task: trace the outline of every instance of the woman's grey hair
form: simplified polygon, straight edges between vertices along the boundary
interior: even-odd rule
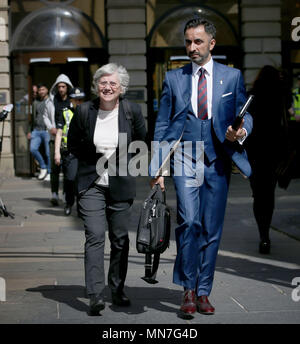
[[[105,65],[104,65],[98,69],[95,73],[93,77],[93,82],[91,90],[96,95],[100,94],[99,93],[98,88],[98,83],[101,77],[105,75],[110,75],[116,73],[118,74],[119,79],[121,87],[121,94],[125,94],[128,88],[130,78],[128,73],[126,69],[122,65],[118,65],[114,63],[110,63]]]

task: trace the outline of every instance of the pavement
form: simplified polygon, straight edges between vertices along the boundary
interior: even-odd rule
[[[70,217],[64,216],[62,200],[59,207],[54,207],[49,203],[50,193],[49,182],[39,181],[35,178],[1,178],[0,195],[8,210],[15,213],[15,219],[0,217],[0,291],[0,324],[161,324],[184,325],[207,324],[300,324],[300,316],[300,279],[300,179],[293,180],[287,190],[276,189],[276,207],[272,221],[271,238],[272,246],[270,255],[262,255],[258,253],[258,232],[252,210],[252,200],[249,182],[239,175],[232,175],[222,240],[217,261],[214,284],[210,299],[216,310],[216,314],[211,316],[196,314],[190,319],[182,319],[178,313],[182,295],[182,288],[172,283],[172,273],[176,250],[174,235],[176,212],[175,192],[171,180],[167,178],[167,200],[172,212],[172,232],[170,246],[162,255],[157,277],[158,283],[150,286],[140,278],[144,275],[144,256],[136,252],[135,241],[136,225],[141,204],[149,190],[147,178],[138,178],[137,197],[135,201],[130,233],[130,249],[129,266],[125,291],[132,301],[132,306],[123,308],[112,305],[109,289],[105,288],[106,307],[101,316],[93,317],[88,315],[89,303],[85,293],[84,272],[84,234],[82,222],[76,215],[74,210]],[[106,240],[105,255],[106,273],[109,263],[109,240]]]

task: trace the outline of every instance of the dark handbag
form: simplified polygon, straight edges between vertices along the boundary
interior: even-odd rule
[[[170,236],[170,211],[166,204],[166,194],[161,189],[159,185],[155,185],[151,190],[148,196],[142,205],[136,239],[136,246],[139,253],[145,254],[145,275],[142,279],[151,284],[159,283],[155,279],[159,264],[160,256],[169,246]],[[154,255],[153,264],[152,263],[152,255]]]
[[[283,160],[279,165],[276,170],[276,174],[278,183],[278,186],[283,189],[287,189],[292,178],[293,180],[296,161],[296,150],[291,150],[288,154],[286,159]]]

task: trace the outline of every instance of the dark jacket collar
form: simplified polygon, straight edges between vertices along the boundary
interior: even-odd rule
[[[99,107],[100,103],[100,99],[98,96],[95,100],[94,98],[90,103],[89,120],[89,137],[93,139],[96,123]],[[128,125],[126,125],[127,121],[125,113],[123,106],[123,97],[120,97],[119,102],[119,114],[118,119],[119,129],[119,133],[128,133]]]

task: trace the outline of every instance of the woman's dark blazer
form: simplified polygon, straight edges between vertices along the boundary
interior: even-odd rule
[[[78,167],[77,186],[79,195],[88,189],[99,177],[96,171],[96,165],[98,160],[103,155],[100,153],[96,153],[96,147],[93,141],[100,100],[98,98],[83,104],[76,107],[75,113],[70,124],[68,135],[68,150],[77,157],[79,161]],[[124,100],[120,97],[118,122],[119,126],[119,133],[127,133],[127,144],[133,141],[138,140],[145,141],[146,135],[145,122],[142,113],[140,105],[128,101],[131,112],[131,120],[126,117],[123,104]],[[136,194],[135,178],[129,175],[125,176],[118,176],[118,171],[116,176],[109,176],[109,193],[112,200],[117,201],[125,201],[133,199]],[[127,153],[127,166],[133,154]],[[117,147],[116,156],[118,162],[118,153],[119,149]],[[85,107],[89,110],[86,112],[81,110]]]

